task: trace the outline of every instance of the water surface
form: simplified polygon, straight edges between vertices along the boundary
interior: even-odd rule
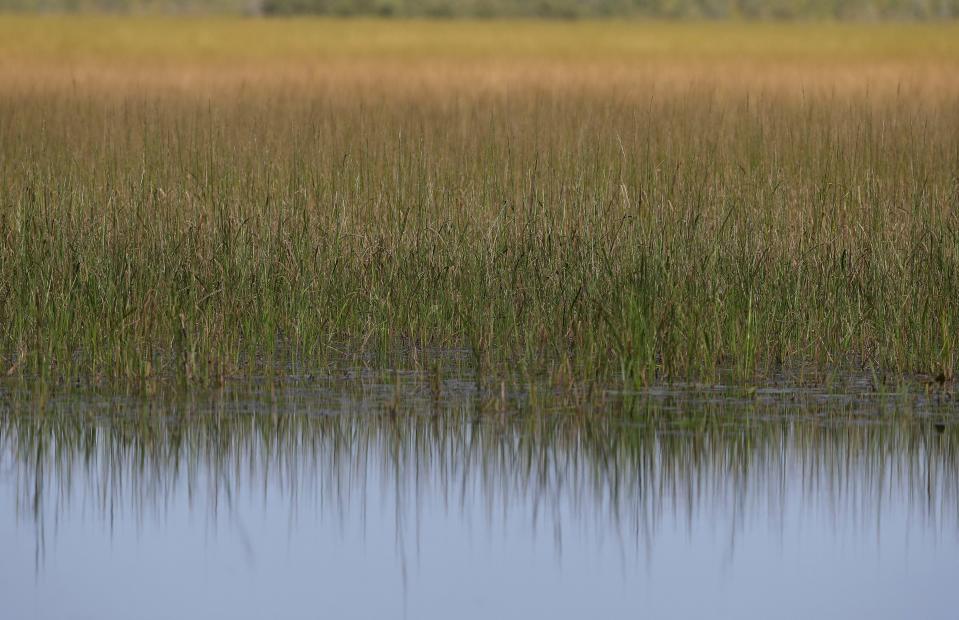
[[[0,616],[6,618],[694,618],[956,618],[959,599],[959,428],[952,399],[920,393],[885,397],[770,388],[745,396],[727,390],[665,388],[609,397],[600,409],[561,407],[515,413],[516,394],[498,404],[467,385],[445,384],[442,399],[412,379],[397,398],[395,386],[361,381],[352,388],[296,384],[277,389],[222,390],[175,399],[86,394],[47,401],[42,415],[7,399],[0,425]]]

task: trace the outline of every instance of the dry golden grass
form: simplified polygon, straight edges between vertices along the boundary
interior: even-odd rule
[[[651,91],[683,91],[692,86],[723,91],[860,94],[899,93],[910,99],[949,97],[959,88],[959,26],[952,24],[916,25],[784,24],[697,24],[606,22],[550,23],[530,22],[445,22],[303,19],[284,20],[37,17],[0,17],[0,89],[13,90],[48,88],[90,88],[106,94],[147,89],[206,95],[224,89],[266,90],[284,84],[302,88],[366,90],[396,96],[434,96],[445,92],[478,94],[531,88],[555,91],[599,90],[626,96],[647,97]]]

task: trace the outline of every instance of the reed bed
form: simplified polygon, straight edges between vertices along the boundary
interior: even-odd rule
[[[385,24],[370,22],[163,21],[164,38],[149,34],[151,21],[0,19],[6,61],[0,62],[0,349],[5,373],[51,383],[182,381],[208,383],[361,364],[383,369],[432,367],[444,352],[465,352],[472,371],[493,376],[539,376],[633,387],[666,381],[717,378],[758,384],[786,369],[857,369],[893,377],[925,372],[949,381],[955,371],[959,306],[959,40],[953,25],[889,27],[597,24]]]

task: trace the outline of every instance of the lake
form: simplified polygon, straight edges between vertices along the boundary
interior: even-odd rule
[[[439,393],[414,375],[394,383],[357,370],[349,376],[161,395],[119,395],[89,390],[43,398],[8,386],[0,399],[0,616],[7,618],[770,618],[956,618],[959,601],[959,415],[950,394],[909,390],[883,395],[858,387],[829,392],[780,386],[748,391],[712,386],[657,387],[631,394],[608,393],[576,406],[559,397],[531,408],[522,391],[447,379]]]

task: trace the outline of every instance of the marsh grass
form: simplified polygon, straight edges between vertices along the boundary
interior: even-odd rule
[[[811,45],[766,57],[749,52],[749,29],[739,52],[600,54],[506,54],[457,56],[428,46],[410,58],[375,46],[332,59],[300,52],[253,60],[224,43],[194,60],[162,49],[116,61],[66,45],[57,55],[22,37],[18,59],[0,70],[0,350],[9,375],[56,384],[116,382],[148,387],[157,382],[212,383],[349,366],[430,370],[444,351],[465,351],[471,371],[493,377],[552,377],[557,384],[591,380],[630,388],[665,381],[724,378],[754,384],[785,370],[864,369],[882,378],[924,373],[954,376],[959,306],[959,102],[956,53],[933,38],[908,38],[907,50],[838,45],[833,66]],[[51,31],[83,42],[81,23]]]

